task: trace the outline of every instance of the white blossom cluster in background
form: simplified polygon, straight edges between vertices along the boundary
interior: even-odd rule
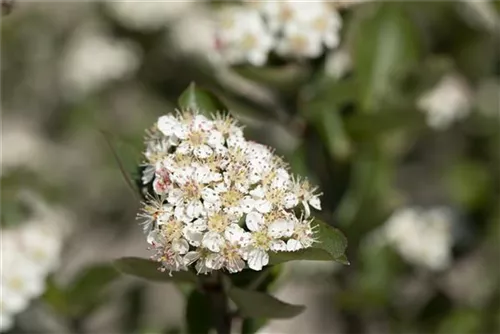
[[[282,1],[246,1],[241,5],[228,5],[223,7],[218,14],[218,26],[216,36],[216,45],[223,58],[230,64],[249,63],[255,66],[262,66],[267,60],[268,54],[272,51],[285,58],[314,58],[320,56],[325,48],[333,48],[339,46],[339,34],[342,24],[341,18],[334,6],[325,1],[298,2],[289,0]]]
[[[382,244],[386,244],[390,245],[408,262],[418,266],[437,271],[447,268],[451,262],[451,250],[454,240],[452,232],[452,213],[448,208],[442,207],[437,207],[430,209],[407,207],[394,212],[377,236]]]
[[[446,129],[454,122],[458,120],[463,119],[469,115],[472,105],[472,93],[464,79],[454,74],[450,74],[443,77],[434,88],[422,95],[417,102],[420,109],[426,113],[427,117],[427,122],[430,127],[440,130]]]
[[[168,25],[171,21],[179,18],[185,14],[195,3],[195,1],[138,1],[116,0],[106,0],[105,3],[111,15],[122,24],[129,28],[139,30],[152,30],[159,29]]]
[[[209,119],[199,114],[184,112],[160,117],[148,136],[146,153],[146,166],[143,176],[144,185],[153,182],[154,195],[147,200],[139,216],[143,219],[148,241],[156,252],[153,258],[162,264],[159,270],[180,271],[194,265],[198,273],[207,273],[213,270],[225,269],[232,273],[239,272],[247,266],[254,270],[260,270],[269,263],[269,252],[288,252],[310,247],[315,239],[310,217],[310,207],[321,209],[318,194],[308,181],[293,177],[289,174],[287,164],[266,146],[245,140],[242,130],[232,118],[219,116]]]
[[[28,221],[18,226],[1,229],[1,242],[0,247],[1,255],[0,292],[0,331],[5,331],[12,327],[15,315],[26,309],[32,299],[39,297],[45,291],[45,280],[48,274],[55,270],[59,264],[61,248],[67,231],[63,226],[67,223],[65,216],[60,212],[47,207],[42,203],[36,203],[34,216]]]
[[[74,38],[66,50],[61,70],[62,80],[67,90],[73,96],[80,96],[102,88],[106,84],[112,81],[124,78],[132,74],[137,69],[140,64],[140,55],[138,50],[134,45],[127,41],[121,41],[105,35],[97,29],[82,29]]]

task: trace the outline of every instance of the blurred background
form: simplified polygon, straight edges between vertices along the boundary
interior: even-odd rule
[[[217,95],[244,127],[248,138],[273,147],[290,162],[294,173],[308,176],[323,192],[321,218],[342,230],[349,240],[348,255],[350,266],[318,262],[298,262],[285,265],[271,288],[284,301],[307,305],[307,311],[295,319],[264,323],[260,333],[500,333],[500,247],[500,105],[500,1],[393,2],[359,1],[326,3],[328,10],[336,13],[332,37],[315,51],[307,52],[284,37],[276,52],[265,47],[263,32],[223,7],[236,5],[250,12],[256,4],[200,1],[182,2],[30,2],[18,1],[1,20],[1,161],[1,276],[0,328],[7,333],[184,333],[184,287],[149,283],[118,275],[108,261],[125,256],[149,257],[146,240],[135,218],[140,203],[122,177],[116,155],[126,171],[135,172],[140,161],[144,133],[161,115],[175,111],[178,96],[192,83]],[[253,32],[267,56],[233,56],[257,44],[232,44],[240,31]],[[308,35],[302,42],[315,40]]]

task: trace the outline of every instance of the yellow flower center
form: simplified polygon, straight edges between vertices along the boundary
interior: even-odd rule
[[[307,47],[307,38],[306,38],[303,36],[294,36],[291,40],[291,44],[293,49],[296,50],[305,50]]]
[[[217,233],[222,233],[226,228],[229,224],[229,222],[226,215],[218,213],[214,215],[213,215],[209,218],[208,225],[209,230],[219,232]]]
[[[257,248],[268,249],[271,238],[268,236],[266,231],[257,231],[259,232],[254,232],[252,236],[254,243],[254,244]]]
[[[255,35],[251,34],[246,34],[241,43],[241,47],[246,50],[249,50],[255,48],[257,44],[257,39]]]
[[[226,207],[232,207],[238,205],[243,196],[240,192],[234,189],[230,189],[222,195],[222,204]]]
[[[170,221],[165,224],[161,226],[162,235],[170,242],[171,242],[178,239],[182,237],[182,230],[183,226],[182,222],[178,221],[174,219],[171,219]]]
[[[198,146],[202,145],[205,141],[206,135],[203,131],[192,131],[189,136],[189,140],[193,146]]]

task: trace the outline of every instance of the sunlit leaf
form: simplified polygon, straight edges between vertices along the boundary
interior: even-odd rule
[[[232,287],[228,293],[230,298],[236,305],[240,314],[245,317],[258,318],[292,318],[304,311],[305,307],[301,305],[294,305],[283,302],[272,296],[262,292],[239,289],[241,288]]]
[[[172,272],[171,276],[168,272],[162,272],[158,270],[159,266],[159,263],[151,260],[133,257],[126,257],[114,261],[113,264],[117,270],[125,274],[152,281],[163,282],[174,282],[197,283],[197,275],[189,271]]]

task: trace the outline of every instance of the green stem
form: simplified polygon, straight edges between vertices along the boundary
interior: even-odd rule
[[[232,316],[229,309],[228,300],[224,287],[222,279],[223,279],[222,274],[215,272],[204,285],[204,289],[207,294],[211,307],[211,312],[213,320],[213,324],[218,334],[230,334],[232,325]]]

